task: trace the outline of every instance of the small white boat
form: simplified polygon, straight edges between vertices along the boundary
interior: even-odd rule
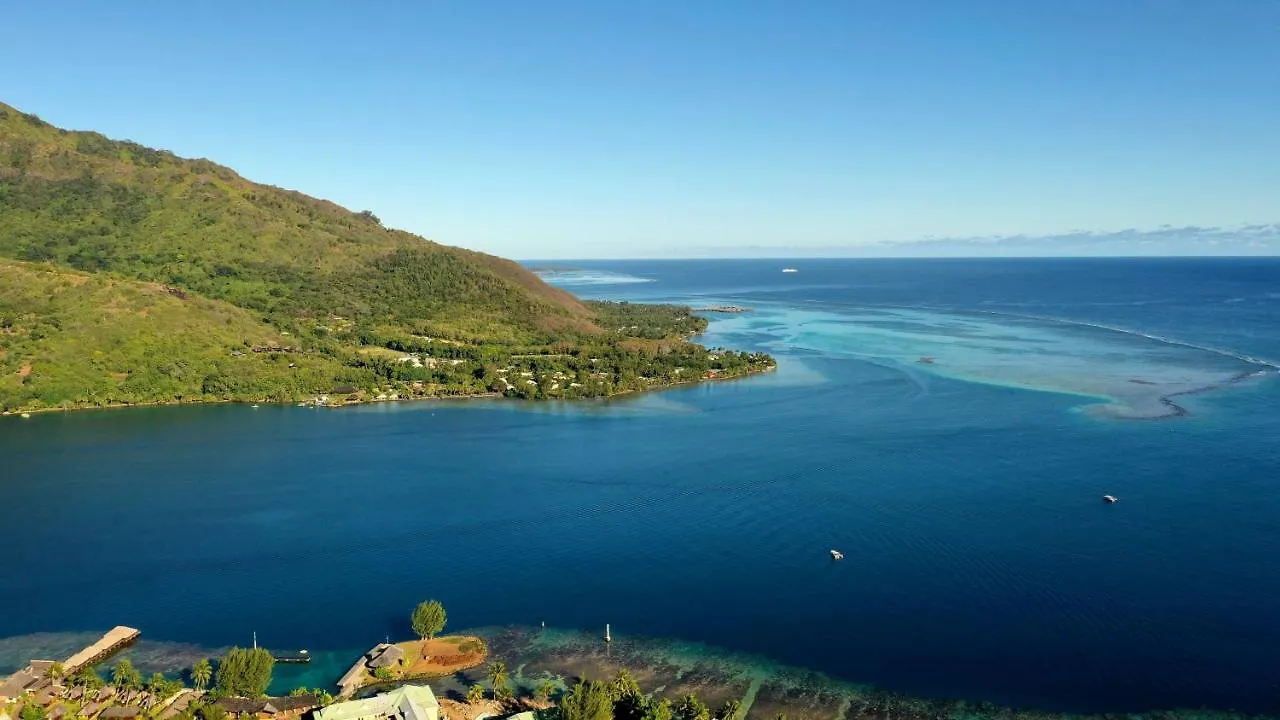
[[[837,550],[833,549],[829,551],[833,560],[842,560],[844,557],[843,553]]]
[[[23,412],[20,417],[23,419],[29,419],[32,415],[28,412]]]
[[[1114,503],[1118,502],[1118,498],[1112,495],[1108,494],[1104,495],[1102,499],[1107,503]]]
[[[795,273],[799,272],[798,269],[794,268],[783,268],[782,271],[784,273]]]

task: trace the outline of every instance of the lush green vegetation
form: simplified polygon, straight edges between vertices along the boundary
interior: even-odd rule
[[[140,688],[142,681],[140,672],[136,669],[128,658],[124,658],[117,662],[112,670],[111,677],[112,683],[118,690],[135,689]]]
[[[411,624],[415,632],[424,640],[429,640],[444,629],[447,617],[445,610],[442,604],[434,599],[420,603],[411,614]]]
[[[194,664],[190,671],[190,676],[194,687],[197,691],[201,691],[205,690],[212,678],[212,667],[208,659],[201,659]]]
[[[268,650],[260,648],[249,649],[234,647],[218,661],[215,677],[215,693],[220,696],[258,697],[264,695],[271,681],[274,659]]]
[[[509,677],[505,661],[498,660],[490,664],[487,670],[487,675],[491,688],[494,700],[499,700],[511,697],[512,693],[509,683]]]
[[[707,351],[687,340],[707,324],[682,307],[581,302],[510,261],[435,243],[384,227],[370,211],[354,212],[302,194],[247,181],[228,168],[88,132],[68,132],[0,103],[0,410],[211,400],[296,401],[329,394],[335,400],[487,394],[536,399],[593,397],[710,377],[728,377],[772,366],[767,356]]]

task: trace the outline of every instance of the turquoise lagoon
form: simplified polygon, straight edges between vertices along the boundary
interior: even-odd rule
[[[490,630],[493,640],[540,672],[590,665],[604,624],[635,647],[711,657],[752,658],[750,677],[822,673],[786,692],[822,698],[817,716],[835,717],[848,695],[814,688],[874,686],[910,695],[1079,712],[1205,707],[1269,713],[1280,707],[1275,648],[1280,647],[1280,554],[1276,358],[1280,358],[1280,263],[1273,260],[945,261],[787,261],[560,263],[547,277],[585,295],[623,299],[751,306],[749,314],[713,316],[705,343],[770,351],[780,359],[777,373],[604,402],[529,405],[504,402],[386,404],[330,411],[290,407],[189,407],[47,415],[1,422],[0,544],[9,560],[0,590],[0,663],[15,664],[40,641],[119,623],[140,627],[164,664],[253,638],[280,649],[308,648],[337,668],[382,638],[408,636],[408,610],[423,597],[438,597],[450,610],[450,627],[549,627],[561,643],[534,644],[541,633]],[[314,684],[330,672],[322,661],[282,672],[281,683]],[[779,707],[767,691],[757,713]],[[707,669],[708,684],[731,682]]]

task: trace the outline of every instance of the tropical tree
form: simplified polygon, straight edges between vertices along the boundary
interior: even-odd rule
[[[141,675],[128,658],[123,658],[113,667],[112,674],[112,684],[119,689],[130,689],[137,688],[141,683]]]
[[[609,686],[605,683],[585,680],[581,680],[562,696],[560,702],[561,720],[610,720],[613,708],[613,702]]]
[[[642,692],[637,682],[626,669],[621,669],[609,684],[609,689],[613,704],[613,716],[615,720],[642,720],[648,705],[649,701]]]
[[[20,720],[45,720],[46,716],[46,712],[44,707],[32,702],[24,705],[19,715]]]
[[[215,690],[222,696],[260,697],[264,694],[271,681],[274,659],[267,650],[260,648],[249,649],[234,647],[219,661],[215,677]]]
[[[710,720],[710,712],[707,706],[699,699],[694,695],[690,694],[682,698],[678,704],[674,708],[676,716],[679,720]]]
[[[84,666],[73,675],[70,680],[71,684],[95,690],[103,686],[104,683],[100,675],[92,668],[88,666]]]
[[[208,659],[201,659],[193,665],[190,673],[193,684],[196,690],[203,691],[208,685],[212,677],[212,667]]]
[[[643,694],[638,684],[626,668],[619,670],[615,677],[609,684],[611,695],[615,701],[630,696],[641,696]]]
[[[433,599],[419,604],[412,613],[411,618],[412,627],[422,640],[429,640],[442,631],[445,626],[447,617],[444,607],[441,603]]]
[[[54,679],[62,678],[65,674],[65,668],[62,662],[54,661],[48,669],[46,673],[47,677]]]
[[[642,720],[673,720],[673,710],[672,705],[669,699],[663,698],[659,700],[650,700],[645,706]]]
[[[494,699],[499,699],[507,693],[508,677],[506,663],[500,660],[490,664],[488,670],[488,678],[491,686]]]
[[[549,680],[547,680],[541,683],[535,692],[535,695],[542,700],[547,702],[556,689],[555,683]]]
[[[479,684],[475,684],[470,687],[466,696],[467,702],[474,705],[480,702],[484,699],[484,690],[483,686]]]
[[[222,708],[215,704],[204,704],[197,709],[196,713],[200,720],[227,720],[229,714]]]
[[[737,699],[729,699],[724,704],[719,711],[716,716],[720,720],[738,720],[741,710],[741,702]]]

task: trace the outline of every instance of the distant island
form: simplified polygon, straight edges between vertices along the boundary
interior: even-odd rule
[[[691,341],[707,324],[686,306],[583,302],[512,261],[437,243],[384,226],[372,211],[352,211],[297,192],[251,182],[225,167],[93,133],[58,129],[35,116],[0,103],[0,413],[190,402],[304,402],[328,405],[415,398],[500,396],[525,399],[573,399],[605,396],[771,370],[776,364],[768,354],[706,348]]]

